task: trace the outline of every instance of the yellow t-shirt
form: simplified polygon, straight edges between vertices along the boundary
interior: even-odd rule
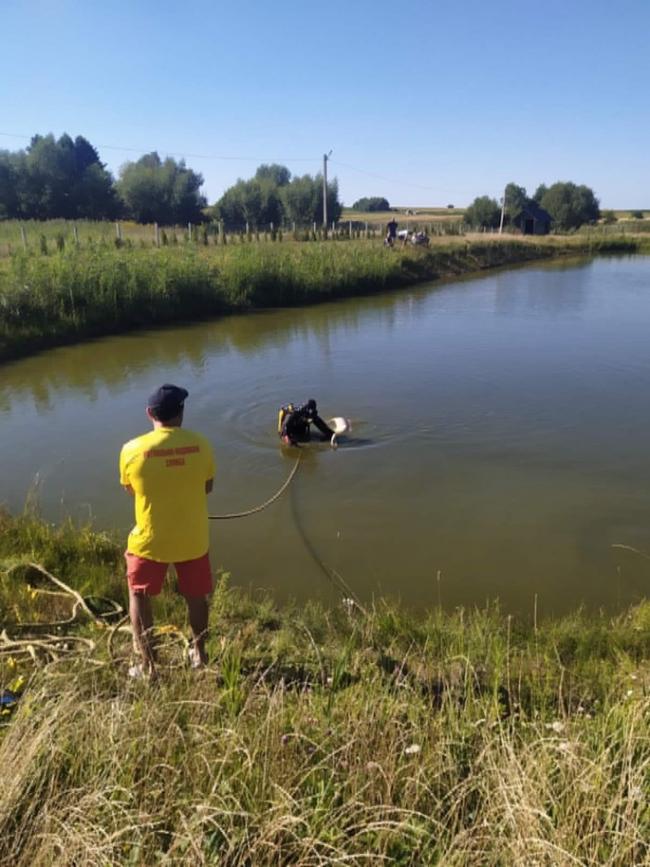
[[[128,537],[128,552],[153,560],[167,563],[180,562],[204,556],[209,546],[207,507],[205,483],[215,475],[215,464],[212,449],[207,439],[197,433],[177,427],[161,427],[127,442],[122,448],[120,455],[120,482],[133,488],[135,496],[135,525]]]

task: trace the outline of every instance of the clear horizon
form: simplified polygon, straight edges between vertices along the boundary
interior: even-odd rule
[[[404,9],[383,0],[359,0],[352,6],[334,0],[326,7],[306,7],[292,0],[250,3],[245,10],[201,0],[184,9],[166,0],[131,5],[119,0],[110,7],[81,7],[69,0],[6,0],[0,56],[0,149],[19,150],[37,133],[82,135],[98,148],[101,159],[117,177],[120,165],[153,150],[182,159],[205,178],[203,191],[212,205],[239,177],[250,177],[261,162],[281,162],[295,175],[322,171],[322,154],[332,149],[329,175],[338,179],[341,200],[347,205],[364,196],[385,196],[394,207],[465,206],[479,194],[498,198],[509,181],[525,186],[531,196],[538,184],[569,180],[592,187],[603,208],[650,208],[650,188],[646,157],[650,128],[646,106],[650,72],[647,42],[650,6],[645,0],[625,0],[615,8],[603,0],[566,4],[553,0],[533,10],[505,0],[489,5],[469,0],[461,7],[419,1]]]

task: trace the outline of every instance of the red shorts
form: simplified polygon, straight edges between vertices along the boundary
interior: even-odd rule
[[[138,556],[127,551],[125,555],[127,566],[127,578],[130,589],[136,592],[142,592],[150,596],[158,595],[161,591],[169,564],[152,560]],[[173,563],[178,579],[178,587],[181,594],[185,596],[207,596],[212,590],[212,575],[208,553],[195,559]]]

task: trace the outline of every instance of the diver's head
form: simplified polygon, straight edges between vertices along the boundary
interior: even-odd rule
[[[317,413],[317,405],[315,399],[309,399],[305,405],[306,413],[312,419]]]

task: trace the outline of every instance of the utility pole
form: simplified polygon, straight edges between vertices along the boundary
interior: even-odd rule
[[[503,228],[505,212],[506,202],[506,189],[504,189],[504,193],[502,201],[501,215],[500,218],[499,233],[501,236]]]
[[[328,222],[327,203],[327,163],[330,156],[331,156],[332,150],[328,153],[323,155],[323,227],[326,233],[327,231]]]

